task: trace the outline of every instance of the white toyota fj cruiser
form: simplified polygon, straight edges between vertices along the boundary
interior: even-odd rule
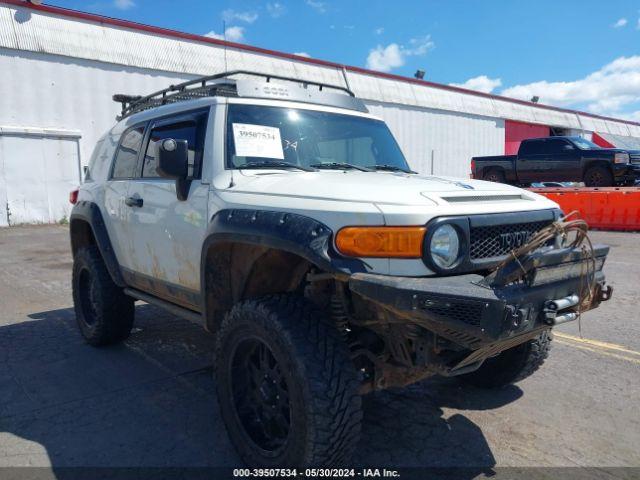
[[[478,386],[495,387],[519,380],[535,371],[548,355],[553,325],[572,320],[612,295],[601,272],[609,247],[589,245],[582,222],[566,221],[555,203],[528,191],[496,183],[418,175],[411,170],[385,122],[370,115],[363,103],[342,87],[245,72],[230,72],[174,86],[146,97],[113,96],[123,107],[121,120],[99,140],[69,221],[73,256],[73,295],[79,328],[89,344],[98,346],[125,340],[132,328],[136,298],[202,323],[217,337],[214,360],[218,398],[231,440],[247,464],[267,466],[336,465],[347,461],[358,441],[361,419],[361,394],[378,389],[403,386],[433,375],[457,376]]]

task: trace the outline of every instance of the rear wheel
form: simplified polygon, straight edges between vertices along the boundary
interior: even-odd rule
[[[595,166],[588,168],[584,175],[584,182],[587,187],[608,187],[614,185],[612,173],[605,167],[601,166]]]
[[[223,322],[217,338],[215,366],[218,396],[222,415],[232,441],[243,460],[250,466],[277,467],[330,466],[347,464],[359,438],[361,418],[361,400],[358,392],[359,382],[346,345],[335,328],[320,311],[303,298],[290,295],[276,295],[257,300],[245,301],[235,306]]]
[[[549,331],[546,331],[529,341],[505,351],[494,357],[487,359],[478,370],[458,377],[461,381],[483,388],[495,388],[518,382],[531,375],[540,368],[548,356],[551,345],[551,336]]]
[[[83,336],[88,343],[95,346],[100,346],[120,342],[129,336],[134,320],[134,300],[126,295],[113,281],[96,246],[82,247],[75,253],[73,269],[72,287],[75,311],[78,325]]]
[[[491,169],[485,173],[483,179],[486,181],[494,182],[499,183],[505,183],[505,176],[503,171],[501,170],[495,169]]]

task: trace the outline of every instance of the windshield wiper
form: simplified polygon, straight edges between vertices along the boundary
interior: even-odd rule
[[[264,162],[248,162],[236,167],[238,169],[257,169],[261,168],[268,169],[297,169],[302,170],[308,172],[312,172],[316,171],[315,169],[302,166],[282,161],[283,162],[275,161],[266,161]]]
[[[414,174],[419,173],[412,170],[405,169],[397,166],[387,164],[384,164],[380,165],[373,165],[368,167],[368,168],[378,170],[393,171],[397,171],[405,173]]]
[[[367,167],[357,165],[348,163],[338,162],[328,162],[326,163],[320,163],[312,164],[309,166],[321,169],[321,168],[332,169],[353,169],[365,172],[369,172],[374,171]]]

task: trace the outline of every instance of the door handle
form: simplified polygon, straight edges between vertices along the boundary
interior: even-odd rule
[[[143,205],[143,199],[138,197],[127,197],[125,200],[125,204],[130,207],[142,207]]]

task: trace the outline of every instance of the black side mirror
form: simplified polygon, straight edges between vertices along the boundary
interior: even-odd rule
[[[169,138],[161,141],[157,146],[156,158],[157,160],[156,169],[159,175],[166,178],[175,179],[176,183],[176,192],[177,198],[181,201],[187,200],[191,182],[191,180],[187,178],[188,174],[188,144],[187,140],[176,140]]]
[[[157,146],[156,158],[157,162],[156,169],[159,175],[166,178],[177,179],[185,179],[188,174],[188,144],[187,140],[176,140],[169,138],[161,141]]]

